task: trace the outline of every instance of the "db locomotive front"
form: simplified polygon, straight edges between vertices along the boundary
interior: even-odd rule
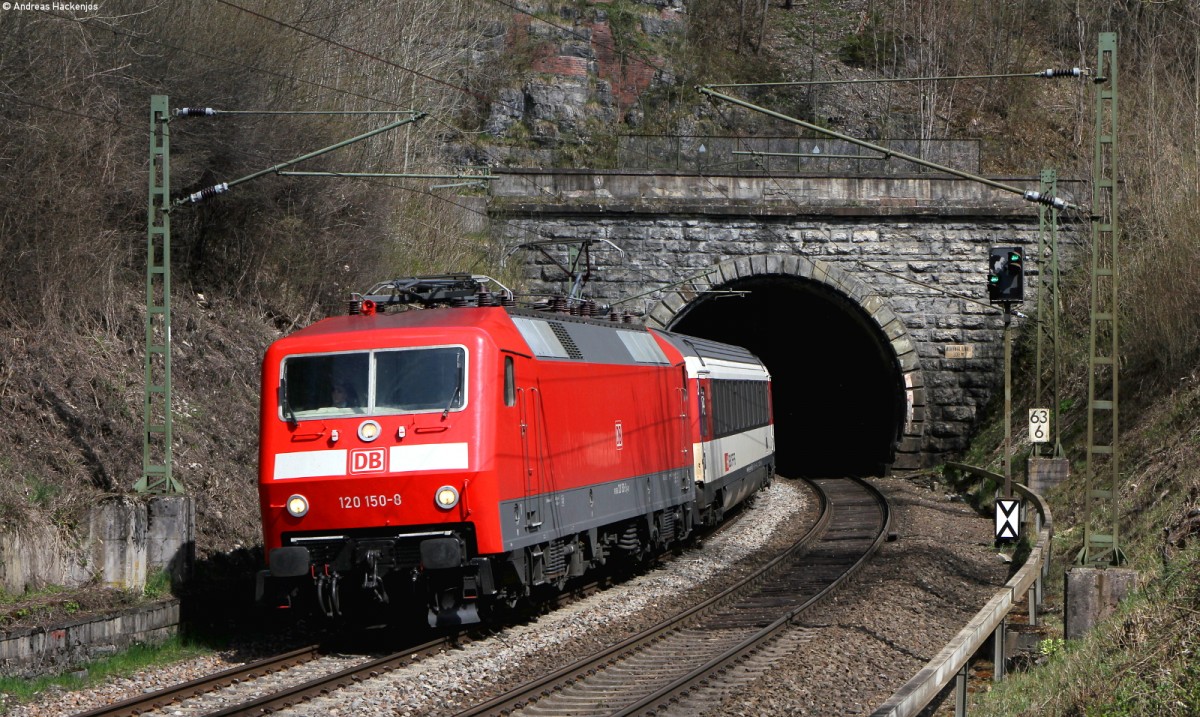
[[[258,577],[258,599],[265,605],[311,604],[329,616],[356,614],[365,606],[382,607],[397,616],[426,615],[431,626],[475,622],[490,605],[513,604],[539,588],[554,589],[611,560],[636,560],[687,538],[698,524],[711,522],[770,480],[775,464],[768,375],[761,362],[742,349],[646,329],[636,325],[516,308],[473,292],[468,306],[384,312],[366,301],[351,315],[326,319],[272,344],[263,362],[259,489],[267,564]],[[422,280],[426,298],[449,285],[475,288],[477,277],[452,276]]]

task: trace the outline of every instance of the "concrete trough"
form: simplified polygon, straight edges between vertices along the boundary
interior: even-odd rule
[[[159,644],[177,634],[180,618],[180,603],[178,599],[170,598],[112,613],[91,616],[49,627],[22,628],[11,631],[0,632],[0,676],[26,678],[68,671],[95,659],[108,656],[137,644]]]

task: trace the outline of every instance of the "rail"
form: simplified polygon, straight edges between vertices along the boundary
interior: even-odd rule
[[[795,615],[815,604],[860,567],[889,535],[889,508],[883,495],[864,480],[813,481],[822,504],[821,517],[801,540],[765,566],[718,595],[635,636],[489,700],[460,711],[456,717],[516,714],[661,714],[673,707],[673,702],[704,683],[706,677],[755,651],[753,645],[782,631]],[[818,563],[800,571],[796,566],[809,549],[822,554]]]
[[[952,678],[956,679],[956,717],[966,717],[967,663],[990,637],[994,638],[995,679],[1002,679],[1004,671],[1004,636],[1006,621],[1011,610],[1024,597],[1028,597],[1030,625],[1037,625],[1037,609],[1042,601],[1043,579],[1048,570],[1053,532],[1052,516],[1048,506],[1040,495],[1019,483],[1013,486],[1035,508],[1033,534],[1036,540],[1023,566],[946,646],[881,706],[872,713],[872,717],[907,717],[917,714],[939,695]],[[989,471],[963,464],[950,463],[946,467],[1003,482],[1003,477]]]

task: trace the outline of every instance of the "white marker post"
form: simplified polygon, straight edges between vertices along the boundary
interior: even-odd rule
[[[1040,443],[1048,443],[1050,436],[1050,412],[1049,408],[1031,408],[1029,411],[1029,418],[1028,433],[1030,442],[1035,444]]]
[[[1021,501],[1014,499],[1002,499],[996,499],[995,508],[995,541],[1000,542],[1019,541],[1020,527]]]

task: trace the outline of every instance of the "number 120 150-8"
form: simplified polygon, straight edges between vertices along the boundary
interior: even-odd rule
[[[401,505],[401,495],[397,493],[390,496],[381,494],[375,494],[363,496],[339,496],[339,507],[343,509],[355,509],[365,507],[374,508]]]

